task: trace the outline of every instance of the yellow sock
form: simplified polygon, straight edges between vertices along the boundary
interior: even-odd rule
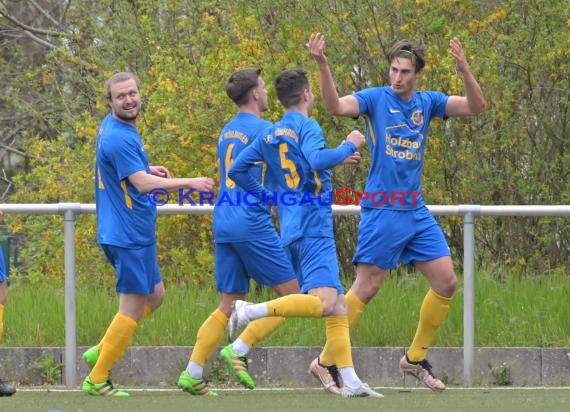
[[[345,297],[347,305],[348,315],[349,330],[351,331],[358,322],[360,318],[366,304],[360,300],[356,294],[351,290],[349,290]],[[328,341],[319,357],[320,363],[323,365],[330,366],[334,364],[334,357],[330,350],[329,345],[328,347]]]
[[[313,317],[317,318],[322,317],[323,309],[321,299],[318,297],[313,295],[297,294],[292,294],[267,302],[268,316],[297,317]]]
[[[338,368],[353,366],[351,351],[351,347],[349,331],[348,318],[347,316],[331,316],[326,318],[326,332],[327,340],[326,344],[333,356],[334,362]]]
[[[2,304],[0,304],[0,340],[2,339],[3,333],[4,323],[3,325],[4,311],[4,305]]]
[[[153,311],[150,306],[146,305],[145,304],[143,315],[137,325],[139,324],[153,313]],[[100,341],[97,345],[100,351],[102,346],[103,341]]]
[[[135,331],[137,327],[137,322],[131,318],[120,313],[117,313],[107,330],[105,335],[100,344],[100,352],[98,361],[89,375],[93,383],[101,383],[106,381],[112,368],[123,356],[126,350],[130,346]]]
[[[449,310],[449,306],[451,299],[438,295],[434,290],[430,289],[425,297],[420,310],[420,318],[417,330],[414,339],[407,352],[408,359],[415,362],[420,361],[426,358],[429,345],[436,331],[443,323]]]
[[[264,318],[261,318],[250,323],[246,328],[241,334],[238,338],[244,342],[251,348],[256,344],[268,336],[275,330],[284,322],[286,318],[282,317],[268,317]]]
[[[359,320],[363,312],[366,305],[365,303],[361,301],[359,297],[351,290],[349,290],[345,297],[347,305],[349,329],[352,330]]]
[[[220,309],[216,309],[206,320],[199,329],[197,336],[196,341],[190,360],[195,362],[202,366],[205,366],[207,360],[217,348],[225,333],[228,321],[227,316]]]

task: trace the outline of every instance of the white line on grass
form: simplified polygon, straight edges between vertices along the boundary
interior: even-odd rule
[[[570,390],[570,387],[463,387],[451,388],[447,387],[446,391],[493,391],[538,390]],[[50,388],[18,388],[18,392],[82,392],[82,389]],[[256,388],[255,391],[278,392],[303,391],[322,391],[322,388],[312,388],[303,387],[299,388]],[[182,389],[168,388],[122,388],[120,389],[129,392],[182,392]],[[374,389],[382,390],[411,391],[429,391],[429,388],[391,387],[374,387]],[[216,392],[251,392],[248,389],[234,388],[215,388]]]

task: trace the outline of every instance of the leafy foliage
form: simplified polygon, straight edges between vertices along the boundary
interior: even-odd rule
[[[492,1],[359,0],[271,1],[107,0],[99,1],[53,1],[65,18],[60,19],[62,35],[50,39],[58,47],[46,48],[33,59],[26,59],[25,41],[1,41],[14,52],[0,55],[4,62],[27,62],[19,72],[10,68],[10,83],[0,100],[3,109],[32,119],[27,128],[18,133],[20,149],[26,153],[26,162],[14,181],[16,190],[10,202],[93,202],[94,141],[99,122],[107,110],[101,97],[104,80],[117,70],[136,71],[143,83],[144,111],[138,126],[153,164],[164,164],[177,176],[216,176],[216,138],[221,126],[232,117],[236,109],[225,95],[223,82],[234,69],[259,65],[269,83],[282,68],[308,66],[314,90],[318,97],[318,71],[303,47],[311,31],[325,32],[328,41],[327,52],[341,96],[371,85],[387,85],[387,51],[394,40],[404,38],[416,39],[427,45],[428,61],[419,89],[435,89],[451,94],[463,94],[463,87],[447,49],[450,37],[458,36],[466,48],[469,61],[489,104],[486,112],[476,119],[441,122],[432,124],[423,181],[424,192],[429,204],[570,204],[569,153],[566,145],[569,126],[570,57],[569,10],[565,3],[540,0],[524,3],[514,0]],[[476,223],[479,258],[484,265],[512,267],[516,270],[570,271],[570,222],[560,218],[484,218]],[[159,259],[165,278],[175,283],[209,283],[213,272],[211,217],[171,216],[158,219]],[[63,240],[61,219],[17,216],[7,218],[12,230],[22,236],[21,269],[36,281],[46,276],[57,282],[63,279]],[[77,223],[78,279],[109,285],[112,272],[95,243],[96,231],[94,216],[79,216]],[[340,260],[345,274],[350,274],[357,227],[357,218],[336,218],[335,223]],[[331,146],[337,145],[352,128],[364,128],[350,119],[329,118],[318,100],[313,116],[322,123]],[[370,159],[365,152],[362,166],[353,169],[343,165],[335,170],[335,187],[363,188]],[[460,255],[462,239],[461,219],[452,217],[441,222],[455,252]],[[282,113],[272,89],[269,120],[277,120]]]

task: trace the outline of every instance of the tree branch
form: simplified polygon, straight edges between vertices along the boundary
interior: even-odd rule
[[[56,20],[45,10],[34,0],[29,0],[30,3],[47,18],[53,23],[57,26],[60,26],[60,23]]]
[[[62,25],[66,22],[65,21],[67,15],[67,12],[70,6],[71,2],[71,0],[68,0],[64,10],[62,14],[60,25]]]
[[[55,45],[34,35],[34,34],[26,30],[24,30],[24,33],[33,40],[49,48],[54,49],[58,48],[59,47]]]
[[[42,158],[19,150],[7,145],[0,143],[0,147],[5,150],[23,157],[30,158],[36,160],[41,160]]]
[[[66,36],[66,34],[61,32],[32,27],[25,24],[21,22],[14,17],[9,14],[5,6],[2,2],[2,8],[0,8],[0,15],[6,18],[6,19],[27,32],[32,33],[44,35],[53,36],[59,37]]]

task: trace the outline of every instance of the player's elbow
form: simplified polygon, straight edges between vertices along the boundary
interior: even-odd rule
[[[333,107],[327,107],[327,112],[329,115],[330,116],[336,116],[340,115],[340,110],[338,105],[337,105]]]
[[[479,104],[475,110],[475,115],[479,115],[483,113],[485,111],[486,107],[486,103],[484,100],[480,105]]]
[[[487,107],[487,103],[484,98],[483,100],[479,106],[479,113],[476,114],[480,114],[484,112]]]
[[[470,109],[472,113],[472,115],[477,116],[481,114],[485,111],[487,104],[485,100],[483,98],[481,101],[476,104],[471,106]]]
[[[139,193],[146,193],[144,194],[151,192],[155,187],[156,186],[145,180],[137,180],[135,181],[131,181],[131,182],[135,188]]]
[[[325,169],[325,165],[319,160],[321,159],[316,159],[312,158],[314,159],[308,159],[309,164],[312,170],[317,171],[323,170]]]
[[[148,193],[156,187],[153,183],[156,177],[146,173],[145,171],[140,171],[128,176],[128,180],[134,187],[139,193]]]
[[[228,176],[230,179],[235,181],[239,174],[240,173],[236,172],[235,168],[231,167],[228,171]]]

